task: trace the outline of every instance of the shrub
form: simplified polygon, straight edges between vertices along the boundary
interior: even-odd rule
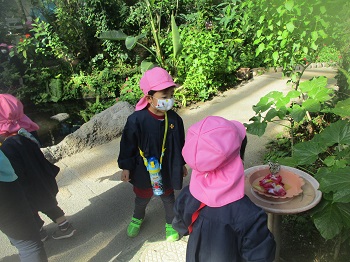
[[[125,82],[121,85],[120,90],[120,98],[118,98],[122,101],[126,101],[133,105],[135,105],[138,101],[143,95],[143,93],[140,88],[139,86],[139,82],[141,78],[142,74],[138,73],[135,74],[127,78]]]
[[[183,89],[182,91],[188,100],[196,101],[200,100],[204,101],[216,93],[220,87],[233,83],[232,78],[234,79],[234,73],[238,67],[237,63],[233,61],[232,57],[227,50],[221,35],[213,30],[200,30],[189,27],[184,27],[181,31],[181,40],[183,47],[182,52],[177,65],[177,72],[178,82],[183,83]],[[229,82],[228,80],[230,76],[232,77]]]

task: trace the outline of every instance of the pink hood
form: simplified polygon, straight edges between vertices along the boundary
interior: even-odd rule
[[[19,100],[13,96],[9,94],[0,94],[0,135],[8,136],[9,135],[16,132],[21,128],[25,129],[29,132],[35,131],[39,129],[39,126],[24,114],[23,108],[23,104]]]
[[[184,147],[182,151],[183,156],[187,164],[192,168],[192,172],[190,184],[190,191],[193,196],[200,201],[211,207],[220,207],[240,199],[244,196],[244,169],[242,160],[240,157],[240,150],[242,142],[246,134],[245,127],[239,122],[234,120],[230,121],[218,116],[209,116],[190,127],[187,133]]]

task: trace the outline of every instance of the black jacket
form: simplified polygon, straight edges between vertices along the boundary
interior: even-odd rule
[[[246,195],[242,199],[218,208],[214,208],[206,206],[199,211],[199,215],[193,226],[193,230],[189,237],[186,254],[186,262],[229,262],[248,261],[273,262],[275,255],[275,242],[273,237],[267,227],[267,215],[261,208],[256,206]],[[173,221],[173,226],[181,235],[188,235],[188,227],[192,221],[192,215],[199,207],[201,203],[192,196],[187,185],[181,192],[175,202],[175,217]]]
[[[39,211],[43,210],[47,210],[57,205],[56,196],[58,192],[58,186],[55,178],[59,172],[59,168],[48,161],[44,156],[37,144],[31,140],[21,135],[16,135],[7,138],[2,144],[1,149],[9,160],[18,178],[18,182],[22,187],[29,202],[33,208]]]
[[[120,144],[120,151],[118,159],[119,168],[130,170],[130,182],[135,186],[139,188],[150,188],[151,186],[149,174],[140,155],[139,148],[143,151],[146,158],[153,157],[160,159],[162,145],[165,126],[165,121],[161,121],[151,116],[147,109],[136,111],[128,117],[127,122],[124,128]],[[161,173],[163,185],[165,189],[172,188],[178,190],[182,189],[183,177],[183,166],[185,163],[182,156],[182,151],[185,136],[183,122],[180,116],[172,110],[167,111],[168,119],[168,128],[166,141]]]

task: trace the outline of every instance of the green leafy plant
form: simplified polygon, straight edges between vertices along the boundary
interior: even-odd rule
[[[231,78],[230,80],[232,84],[232,76],[235,72],[237,68],[237,64],[232,58],[228,52],[221,36],[214,30],[207,30],[203,31],[187,27],[181,29],[180,32],[182,39],[183,49],[177,65],[177,75],[179,82],[183,83],[181,92],[185,95],[188,100],[193,101],[206,100],[213,95],[217,93],[219,89],[228,84],[227,79]]]
[[[261,0],[257,1],[258,10],[253,11],[257,13],[256,36],[254,43],[256,46],[256,56],[262,56],[267,64],[276,67],[282,67],[284,74],[291,77],[291,81],[297,86],[296,81],[303,72],[312,62],[316,61],[317,56],[320,49],[320,45],[328,36],[326,32],[329,26],[327,19],[327,6],[321,1],[316,1],[311,4],[305,1],[300,0],[276,1]],[[296,71],[297,66],[302,66],[302,72]]]
[[[256,37],[256,33],[257,27],[256,22],[254,19],[256,10],[260,8],[255,1],[242,1],[238,3],[238,1],[226,1],[216,6],[220,13],[214,18],[220,27],[220,33],[223,37],[228,51],[236,62],[239,63],[239,67],[247,67],[251,68],[264,66],[266,64],[262,58],[255,56],[255,50],[256,48],[253,43]]]
[[[155,47],[148,47],[140,41],[147,36],[147,33],[142,33],[136,36],[129,36],[125,34],[122,30],[114,30],[102,32],[99,36],[100,39],[108,40],[121,41],[119,40],[125,41],[125,45],[128,50],[132,50],[136,45],[138,45],[145,49],[151,54],[154,59],[154,62],[164,68],[167,68],[166,61],[163,55],[163,51],[161,45],[161,18],[162,14],[161,12],[154,15],[154,11],[156,10],[155,1],[144,0],[143,2],[145,5],[147,12],[147,17],[150,27],[150,29]],[[171,15],[171,23],[173,43],[173,56],[174,60],[177,58],[181,50],[181,46],[179,34],[175,19],[173,15]],[[149,62],[147,63],[143,63],[141,68],[143,72],[150,68],[153,64]]]
[[[18,70],[15,65],[12,64],[8,61],[0,63],[0,87],[1,93],[10,93],[14,91],[19,85],[20,74]]]
[[[340,52],[336,47],[334,44],[328,45],[324,44],[320,49],[320,51],[316,59],[316,62],[326,63],[329,66],[335,66],[339,64],[341,57]]]
[[[292,90],[286,96],[280,92],[274,91],[261,98],[258,104],[252,107],[257,114],[249,120],[253,122],[247,125],[247,132],[262,136],[268,123],[272,122],[289,121],[289,125],[284,125],[289,128],[290,141],[281,141],[284,146],[290,142],[290,149],[285,147],[285,155],[274,152],[270,158],[285,165],[298,167],[315,176],[320,184],[320,189],[323,193],[323,201],[313,212],[312,217],[316,227],[324,239],[331,239],[338,238],[336,251],[345,239],[350,229],[349,219],[350,201],[350,179],[348,175],[350,170],[350,123],[347,118],[350,114],[350,98],[337,101],[334,90],[327,88],[327,81],[325,77],[319,77],[300,83],[299,90]],[[305,136],[299,137],[297,132],[304,123],[320,123],[319,118],[321,114],[331,116],[326,123],[320,126],[317,131],[312,129],[310,137],[304,140]]]
[[[121,86],[120,91],[120,98],[118,98],[122,101],[126,101],[133,105],[135,105],[138,101],[143,95],[143,94],[139,86],[139,82],[141,78],[142,75],[138,73],[131,76],[126,79],[125,83]]]

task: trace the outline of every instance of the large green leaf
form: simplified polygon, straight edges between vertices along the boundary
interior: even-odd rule
[[[300,91],[294,90],[290,91],[289,91],[286,96],[290,99],[296,98],[300,96],[301,95]]]
[[[276,101],[285,95],[281,92],[279,91],[272,91],[270,92],[264,96],[270,98],[271,98]]]
[[[319,112],[321,109],[321,105],[319,101],[314,99],[309,99],[305,100],[302,104],[303,108],[307,111],[312,112]]]
[[[141,63],[141,73],[147,72],[146,71],[151,69],[156,66],[154,63],[146,60],[143,60]]]
[[[295,120],[293,121],[299,122],[303,119],[306,113],[306,110],[300,106],[296,104],[294,104],[292,108],[292,110],[290,114],[291,114],[291,117]]]
[[[180,42],[180,36],[178,28],[176,24],[175,19],[173,15],[171,15],[171,20],[172,32],[173,50],[174,58],[176,59],[179,55],[181,51],[182,47],[181,43]]]
[[[325,76],[321,76],[319,77],[315,77],[307,81],[301,82],[299,86],[300,90],[307,93],[312,91],[313,89],[321,87],[326,87],[327,85],[327,79]]]
[[[281,106],[277,112],[277,116],[281,119],[284,119],[288,112],[288,109],[284,106],[282,106],[282,108]]]
[[[297,159],[293,157],[286,157],[284,158],[279,158],[278,161],[279,164],[292,167],[296,167],[299,163]]]
[[[342,214],[343,220],[343,225],[344,223],[349,230],[350,228],[350,205],[349,203],[345,204],[341,203],[337,203],[337,205]]]
[[[265,132],[267,126],[267,122],[253,122],[255,123],[247,124],[243,124],[246,126],[248,134],[249,133],[255,135],[262,136]]]
[[[135,36],[127,36],[125,40],[125,45],[128,50],[130,50],[134,48],[138,41],[140,39],[144,38],[146,35],[146,33],[144,33],[139,35],[134,37]]]
[[[127,37],[127,35],[123,32],[120,30],[113,30],[109,31],[101,32],[100,36],[98,37],[99,39],[112,40],[125,40]]]
[[[269,102],[272,98],[275,104],[277,110],[278,109],[282,107],[285,107],[290,101],[290,96],[287,95],[287,96],[283,93],[279,91],[272,91],[265,95],[266,98],[270,98],[268,100]],[[268,102],[262,101],[258,103],[263,103],[265,102],[267,105],[267,103]]]
[[[337,203],[333,204],[329,204],[324,207],[321,212],[318,212],[313,215],[313,220],[316,227],[322,236],[324,238],[328,240],[333,238],[339,234],[343,228],[343,220],[342,211],[338,209]]]
[[[315,162],[318,158],[318,156],[320,153],[325,151],[327,147],[323,144],[317,143],[312,142],[314,141],[305,141],[307,142],[302,142],[295,145],[294,148],[294,152],[293,157],[297,159],[299,164],[300,165],[311,164]]]
[[[271,108],[267,113],[265,117],[265,120],[269,122],[278,115],[276,110],[275,108]]]
[[[327,88],[327,78],[323,76],[319,77],[318,77],[311,79],[311,80],[300,83],[299,87],[302,92],[307,93],[310,98],[323,102],[328,100],[332,97],[329,96],[333,93],[333,90]]]
[[[320,169],[316,174],[315,177],[320,183],[320,190],[326,193],[333,192],[333,201],[335,202],[350,203],[350,167],[348,166],[344,168],[338,168],[334,166],[333,167],[325,168]]]
[[[271,99],[269,97],[265,96],[263,97],[261,97],[259,101],[256,105],[253,106],[253,110],[257,113],[262,112],[264,112],[270,108],[273,103],[273,102],[268,101]]]
[[[125,40],[125,45],[128,50],[131,50],[136,45],[137,41],[137,37],[132,36],[128,36]]]
[[[290,102],[290,97],[284,95],[280,97],[276,102],[276,104],[275,104],[277,109],[284,107]]]
[[[329,111],[331,112],[338,115],[343,117],[347,117],[350,116],[350,98],[343,100],[338,102],[334,108]]]
[[[345,203],[350,203],[350,188],[346,188],[346,189],[338,191],[339,192],[334,193],[333,198],[334,202]]]
[[[350,145],[350,125],[349,121],[344,120],[340,120],[336,122],[331,124],[330,126],[326,128],[319,135],[321,136],[317,139],[322,142],[329,146],[331,146],[335,144]]]

